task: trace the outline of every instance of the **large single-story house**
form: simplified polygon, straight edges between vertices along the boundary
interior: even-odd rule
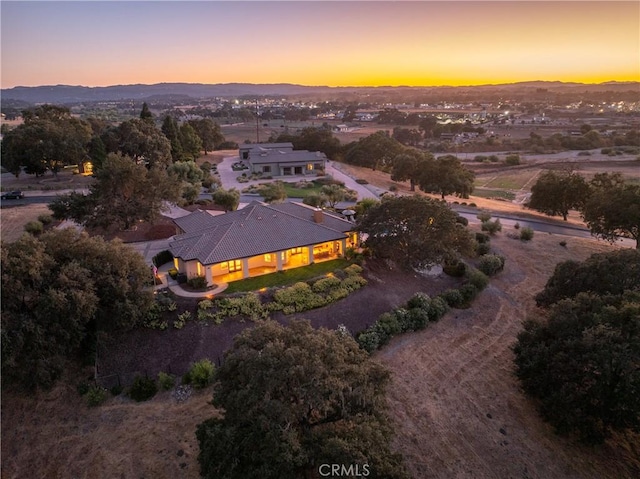
[[[208,284],[219,284],[303,266],[344,256],[347,247],[357,247],[359,243],[358,235],[354,230],[354,224],[335,213],[325,211],[299,203],[290,202],[269,205],[254,200],[242,209],[216,216],[199,210],[186,216],[174,219],[180,234],[174,236],[169,246],[174,258],[174,268],[190,277],[205,276]]]
[[[249,144],[241,146],[239,150],[239,156],[241,160],[248,163],[250,172],[273,176],[315,175],[319,173],[324,172],[327,158],[325,154],[320,152],[312,152],[305,150],[293,150],[293,145],[290,143],[264,143],[260,144]]]
[[[290,142],[286,142],[282,143],[252,143],[244,144],[239,146],[239,158],[242,160],[248,160],[250,156],[252,150],[256,150],[257,152],[273,150],[289,151],[293,151],[293,144]]]

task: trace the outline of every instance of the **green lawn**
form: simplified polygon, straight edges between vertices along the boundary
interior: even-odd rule
[[[471,196],[475,196],[483,198],[503,198],[509,200],[515,199],[515,194],[509,191],[502,190],[498,189],[479,189],[475,188]]]
[[[297,183],[284,183],[284,187],[288,198],[302,198],[306,197],[309,193],[320,193],[322,186],[316,183],[312,183],[314,187],[304,188],[296,188],[295,185]]]
[[[348,266],[350,262],[344,259],[337,259],[335,260],[312,264],[307,266],[246,279],[229,283],[228,287],[223,293],[228,294],[239,292],[255,291],[265,288],[289,285],[301,281],[305,281]]]

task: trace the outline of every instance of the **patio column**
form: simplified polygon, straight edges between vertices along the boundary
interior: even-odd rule
[[[243,258],[242,261],[242,269],[243,279],[249,278],[250,277],[249,270],[249,259],[247,258]]]
[[[276,271],[282,271],[283,267],[283,263],[282,259],[283,253],[282,251],[279,251],[275,253],[276,257]]]
[[[346,248],[346,238],[341,240],[340,239],[341,245],[341,255],[339,255],[343,257],[345,256]]]
[[[314,245],[311,245],[306,248],[308,248],[309,264],[313,264],[314,263],[313,246]]]
[[[211,285],[213,284],[212,275],[212,266],[210,265],[205,265],[205,278],[206,276],[207,285]]]

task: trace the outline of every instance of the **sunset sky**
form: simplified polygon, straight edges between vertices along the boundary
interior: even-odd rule
[[[431,1],[389,2],[378,1],[184,2],[4,2],[0,2],[1,24],[1,88],[60,84],[98,86],[121,84],[173,82],[214,83],[290,83],[306,85],[352,86],[408,85],[413,86],[450,85],[471,85],[536,80],[554,80],[593,83],[608,81],[640,81],[640,2],[580,1],[546,2]]]

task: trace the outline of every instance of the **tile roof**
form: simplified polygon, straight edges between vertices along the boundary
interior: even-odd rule
[[[271,150],[258,153],[253,149],[248,160],[252,164],[275,163],[292,163],[297,162],[301,163],[312,162],[316,162],[322,160],[326,160],[326,155],[321,152],[312,152],[305,150],[295,150],[291,151],[279,150]]]
[[[199,211],[174,220],[186,233],[176,236],[169,246],[173,255],[186,261],[196,259],[203,264],[210,264],[330,241],[345,239],[345,232],[353,230],[353,224],[333,214],[323,212],[323,223],[317,223],[313,221],[314,209],[305,205],[290,202],[272,205],[267,205],[257,201],[253,201],[243,209],[217,216],[212,216],[205,212]]]

